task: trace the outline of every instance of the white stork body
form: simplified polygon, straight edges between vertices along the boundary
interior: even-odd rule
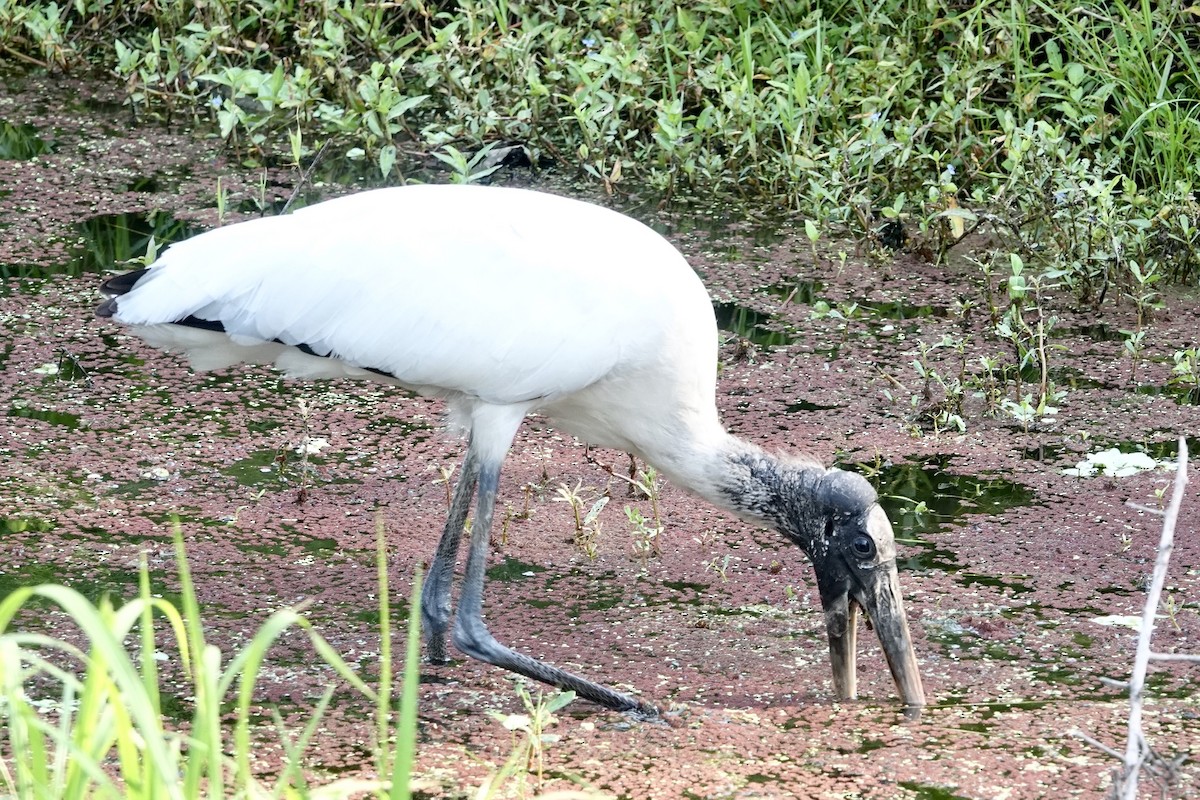
[[[115,318],[156,346],[187,353],[195,369],[215,369],[239,363],[272,363],[295,378],[367,378],[446,398],[453,419],[473,432],[478,446],[493,454],[506,452],[520,419],[535,410],[551,418],[559,428],[590,443],[633,452],[699,492],[707,450],[721,450],[729,438],[717,418],[714,391],[717,331],[706,289],[680,254],[663,237],[628,217],[591,204],[534,192],[495,188],[428,185],[378,190],[339,198],[294,213],[220,228],[169,247],[135,292],[122,298]],[[221,321],[227,334],[169,324],[188,317]],[[319,357],[286,345],[299,345],[336,358]],[[471,423],[481,413],[493,422],[485,428]]]
[[[924,702],[900,597],[890,525],[865,480],[804,458],[776,458],[728,434],[719,423],[715,401],[717,332],[711,303],[702,284],[678,251],[650,228],[613,211],[578,201],[524,190],[458,186],[415,186],[371,191],[328,201],[283,217],[259,219],[214,230],[170,247],[150,269],[112,279],[101,288],[112,297],[97,312],[128,325],[151,344],[187,353],[196,369],[213,369],[241,362],[274,364],[296,378],[371,378],[445,398],[453,418],[471,434],[448,520],[423,593],[422,610],[432,659],[445,659],[444,635],[451,620],[450,585],[461,532],[478,485],[478,507],[454,633],[454,644],[472,656],[579,693],[611,708],[655,714],[653,706],[517,653],[495,641],[482,622],[482,596],[491,522],[502,461],[525,414],[541,411],[561,429],[594,444],[635,452],[677,483],[740,515],[776,526],[811,555],[825,602],[836,688],[842,696],[854,697],[854,619],[860,605],[874,618],[898,685],[910,707]]]

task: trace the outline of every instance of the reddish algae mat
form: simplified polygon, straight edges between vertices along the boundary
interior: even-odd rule
[[[1200,408],[1169,384],[1173,352],[1196,345],[1200,314],[1194,291],[1166,287],[1135,366],[1118,331],[1135,327],[1133,308],[1110,300],[1099,312],[1059,302],[1050,342],[1057,413],[1024,419],[999,407],[1001,398],[1019,400],[1012,382],[990,384],[984,358],[1012,362],[1011,347],[996,337],[980,272],[958,257],[938,266],[904,253],[869,256],[852,242],[809,244],[801,216],[693,209],[591,195],[655,226],[683,251],[710,289],[723,328],[717,398],[728,429],[773,451],[800,451],[865,475],[879,490],[899,540],[902,588],[929,705],[917,721],[906,720],[874,633],[859,631],[859,701],[836,702],[819,598],[807,558],[775,532],[746,525],[664,482],[655,503],[663,531],[651,542],[655,502],[630,492],[628,455],[585,447],[535,417],[525,423],[504,468],[485,613],[493,634],[516,649],[667,708],[663,723],[645,723],[576,700],[557,713],[542,755],[544,774],[524,779],[530,795],[574,788],[619,798],[1103,798],[1117,761],[1071,735],[1076,729],[1123,751],[1129,699],[1101,679],[1127,678],[1162,519],[1138,507],[1163,507],[1178,437],[1200,434]],[[229,223],[282,205],[299,178],[291,169],[248,170],[216,140],[149,123],[131,125],[115,94],[79,83],[64,104],[61,84],[11,76],[0,94],[0,120],[25,137],[24,151],[0,163],[0,410],[0,597],[22,583],[63,582],[94,598],[135,596],[139,558],[145,553],[156,592],[178,593],[171,520],[178,517],[209,635],[228,659],[276,609],[296,605],[351,666],[375,677],[380,650],[375,552],[377,520],[386,534],[396,650],[400,652],[413,570],[430,560],[447,511],[446,472],[457,468],[464,442],[443,431],[441,404],[368,382],[296,383],[258,366],[200,374],[93,315],[103,269],[144,252],[146,235],[175,238],[218,224],[218,177]],[[422,665],[416,774],[422,797],[471,797],[519,741],[496,717],[524,712],[513,675],[462,658],[452,665]],[[269,777],[284,757],[270,708],[298,731],[329,684],[334,699],[304,762],[312,782],[374,776],[372,704],[334,675],[297,629],[273,647],[258,686],[257,769]],[[1143,726],[1152,748],[1182,763],[1166,797],[1200,793],[1200,704],[1195,663],[1152,666]],[[1200,484],[1193,480],[1183,504],[1155,649],[1200,654]],[[1160,463],[1121,477],[1071,474],[1087,456],[1113,447]],[[966,431],[928,425],[945,389],[921,376],[931,371],[968,380],[960,408]],[[73,641],[84,641],[65,616],[50,608],[20,624]],[[186,718],[186,689],[169,659],[163,692]],[[581,533],[564,488],[587,510],[603,495],[611,500]],[[316,182],[301,193],[310,201],[357,188]],[[529,172],[511,172],[500,180],[560,192]]]

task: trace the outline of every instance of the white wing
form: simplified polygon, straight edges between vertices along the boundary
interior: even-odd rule
[[[357,368],[384,371],[404,385],[426,391],[466,394],[493,403],[516,403],[574,393],[616,370],[635,370],[662,358],[672,338],[715,335],[707,293],[681,255],[659,235],[636,221],[594,205],[524,190],[457,186],[414,186],[366,192],[318,204],[285,217],[265,218],[213,230],[171,247],[129,294],[117,298],[119,322],[151,327],[190,317],[220,321],[241,352],[225,361],[272,361],[294,372],[304,372],[301,354],[272,342],[306,346],[319,355],[332,355]],[[697,345],[711,351],[712,338]]]

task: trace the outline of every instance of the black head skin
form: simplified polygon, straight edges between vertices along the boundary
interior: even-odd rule
[[[898,579],[895,542],[890,522],[878,502],[876,492],[862,476],[833,468],[821,474],[805,502],[790,510],[785,531],[805,550],[813,564],[826,619],[835,691],[844,699],[856,698],[856,627],[858,610],[863,609],[877,633],[902,700],[914,712],[925,704],[925,697],[909,632]]]

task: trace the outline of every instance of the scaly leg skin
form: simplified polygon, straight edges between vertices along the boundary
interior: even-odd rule
[[[478,458],[469,443],[468,448],[460,469],[460,476],[455,488],[447,521],[422,590],[421,602],[422,624],[427,636],[427,652],[429,661],[438,664],[449,663],[444,637],[451,619],[451,589],[457,553],[479,474]]]
[[[473,524],[466,571],[453,633],[453,640],[456,647],[471,657],[562,689],[573,691],[580,697],[619,712],[631,712],[642,719],[655,720],[660,719],[658,709],[653,705],[514,651],[498,642],[487,629],[482,619],[482,598],[491,527],[498,486],[500,463],[482,464],[478,472],[479,491],[476,518]]]

